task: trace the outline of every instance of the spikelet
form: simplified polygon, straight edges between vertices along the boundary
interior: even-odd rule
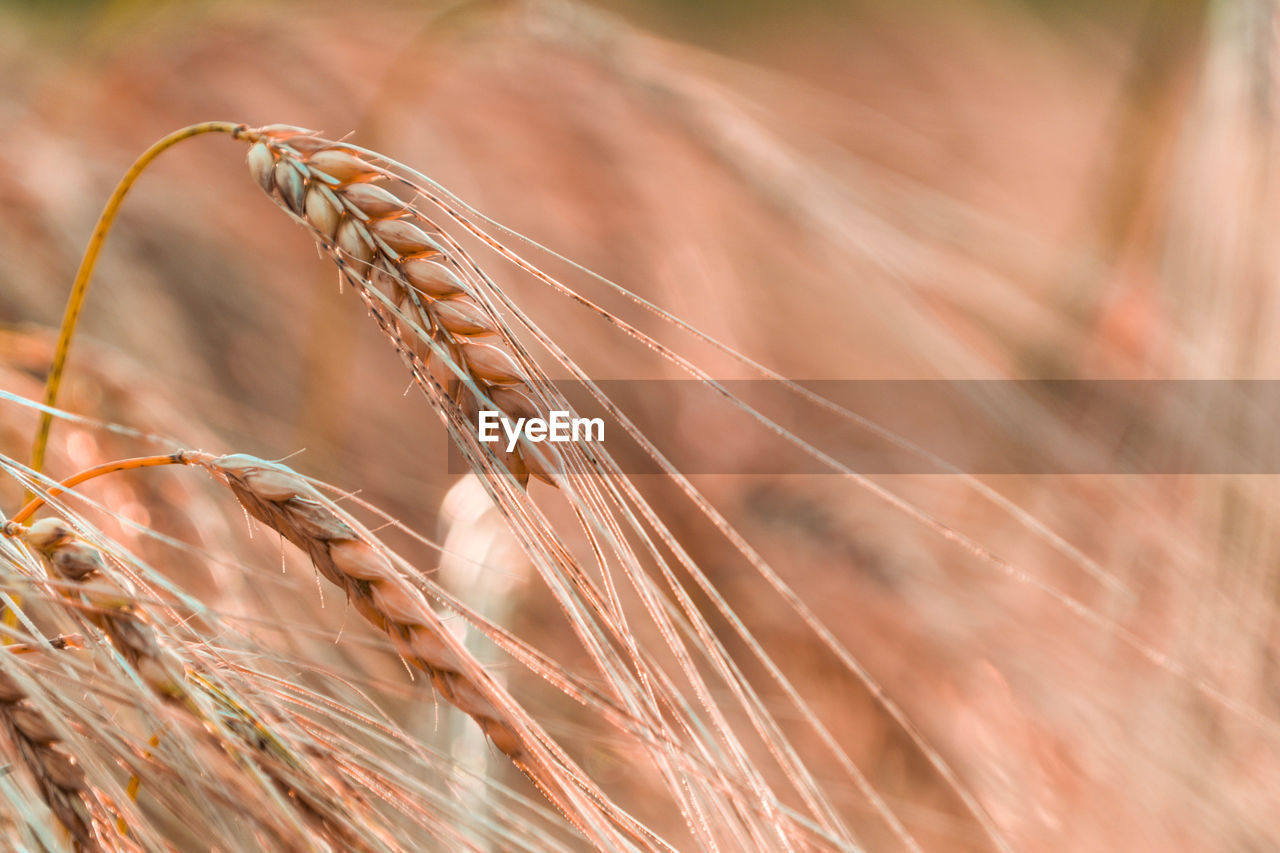
[[[181,699],[187,695],[184,666],[174,653],[160,644],[155,631],[135,604],[135,598],[112,579],[101,551],[77,537],[71,527],[58,518],[45,518],[35,522],[21,534],[21,538],[36,551],[55,575],[74,582],[76,586],[68,595],[75,595],[89,607],[88,617],[107,637],[120,654],[133,666],[142,680],[159,696],[169,699]]]

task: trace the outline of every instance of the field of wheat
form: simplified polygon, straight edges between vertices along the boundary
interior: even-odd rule
[[[1272,0],[1087,3],[1013,0],[590,4],[576,1],[186,2],[0,2],[0,842],[5,851],[152,851],[1260,851],[1280,848],[1280,509],[1268,380],[1280,374],[1280,251],[1276,240],[1280,7]],[[602,433],[563,443],[481,440],[483,411],[515,420],[563,411],[599,419]],[[1202,448],[1195,465],[1161,445],[1169,415],[1145,396],[1150,388],[1180,396],[1179,437]]]

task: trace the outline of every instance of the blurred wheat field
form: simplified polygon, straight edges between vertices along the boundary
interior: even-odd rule
[[[468,476],[450,472],[449,398],[423,394],[369,314],[379,308],[254,186],[240,141],[214,136],[185,141],[146,170],[107,240],[72,353],[45,472],[53,481],[113,460],[191,450],[190,465],[111,473],[59,496],[0,544],[7,654],[0,654],[5,849],[350,850],[1269,850],[1280,844],[1274,477],[1262,475],[733,475],[576,479],[518,489],[490,461]],[[687,377],[664,347],[714,379],[760,378],[755,363],[791,379],[1268,379],[1277,372],[1274,240],[1275,4],[1271,3],[974,3],[623,6],[612,10],[565,2],[0,5],[0,218],[1,511],[8,520],[43,482],[26,470],[60,313],[97,212],[128,163],[163,134],[201,120],[296,125],[395,158],[476,208],[466,219],[597,307],[569,300],[441,212],[450,256],[473,256],[515,346],[554,379],[667,380]],[[709,434],[705,414],[656,382],[618,403],[656,446],[733,459],[770,457],[781,444],[764,430]],[[1027,407],[1025,430],[1070,432],[1075,424]]]

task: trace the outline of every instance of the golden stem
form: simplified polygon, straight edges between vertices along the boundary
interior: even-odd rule
[[[116,186],[99,217],[78,269],[65,310],[53,359],[45,386],[44,405],[50,409],[55,406],[71,343],[96,262],[102,246],[125,197],[137,179],[150,163],[166,150],[189,138],[207,133],[221,132],[237,136],[245,129],[243,125],[219,121],[195,124],[171,133],[155,143],[136,160]],[[42,470],[52,423],[52,413],[47,410],[42,412],[31,455],[31,466],[37,473]]]

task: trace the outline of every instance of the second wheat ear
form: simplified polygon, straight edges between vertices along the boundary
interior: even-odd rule
[[[653,850],[670,850],[668,846],[605,797],[526,713],[514,713],[504,705],[520,710],[453,636],[427,601],[382,551],[341,518],[307,480],[283,466],[243,454],[215,457],[208,454],[187,453],[185,461],[205,468],[228,485],[246,511],[309,555],[314,566],[327,580],[344,589],[359,613],[389,636],[404,660],[427,675],[436,691],[448,702],[476,721],[495,746],[509,757],[567,817],[597,811],[622,834],[608,826],[596,828],[618,843],[627,837]]]

